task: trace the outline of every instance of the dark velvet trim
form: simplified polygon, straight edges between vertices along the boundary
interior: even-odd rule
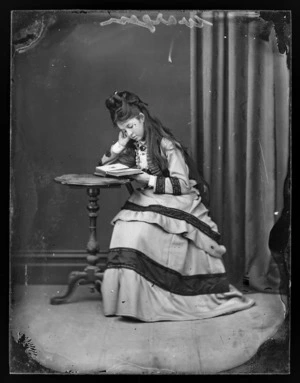
[[[135,249],[119,247],[121,248],[113,248],[109,251],[106,269],[115,268],[124,268],[131,269],[152,283],[169,292],[180,295],[189,296],[208,294],[224,293],[229,291],[229,283],[227,279],[226,273],[207,274],[183,275],[176,271],[159,264],[143,253]]]
[[[170,177],[170,173],[168,169],[167,168],[163,170],[162,173],[164,177]]]
[[[145,212],[145,211],[154,212],[176,219],[183,220],[192,225],[198,229],[218,243],[220,243],[220,237],[221,239],[220,233],[214,231],[205,223],[200,220],[194,216],[178,209],[165,207],[161,205],[154,205],[144,206],[138,205],[128,201],[124,205],[121,209]]]
[[[164,194],[165,192],[165,177],[159,176],[157,176],[156,187],[154,193],[157,194]]]
[[[178,178],[174,177],[169,177],[172,185],[173,191],[173,195],[179,195],[183,194],[181,192],[181,188],[180,183]]]

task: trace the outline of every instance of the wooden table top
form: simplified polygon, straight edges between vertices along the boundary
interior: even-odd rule
[[[120,178],[110,178],[106,177],[96,176],[92,174],[66,174],[61,176],[54,178],[55,181],[64,185],[85,186],[96,186],[101,188],[116,187],[130,183],[130,179]]]

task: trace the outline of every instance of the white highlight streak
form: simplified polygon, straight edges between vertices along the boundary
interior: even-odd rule
[[[172,60],[171,55],[173,50],[174,40],[175,39],[172,39],[169,52],[168,61],[168,62],[172,63]]]

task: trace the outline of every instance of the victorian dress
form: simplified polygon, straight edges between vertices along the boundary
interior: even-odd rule
[[[163,170],[150,158],[146,143],[130,141],[125,148],[117,143],[113,144],[102,158],[99,164],[120,163],[141,168],[151,175],[149,182],[134,190],[120,211],[112,220],[113,231],[101,289],[104,313],[107,317],[114,315],[128,317],[133,317],[145,322],[194,320],[209,318],[246,309],[254,304],[253,300],[245,296],[229,283],[222,258],[226,251],[225,247],[221,244],[217,226],[210,217],[204,199],[205,190],[203,181],[196,171],[188,154],[182,151],[168,139],[163,138],[160,143],[161,154],[168,164]]]

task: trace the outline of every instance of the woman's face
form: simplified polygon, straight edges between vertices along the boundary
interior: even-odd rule
[[[144,139],[145,134],[144,123],[145,116],[141,113],[138,117],[131,118],[125,121],[119,122],[117,122],[117,126],[118,126],[120,130],[125,131],[128,137],[136,141],[140,141]]]

